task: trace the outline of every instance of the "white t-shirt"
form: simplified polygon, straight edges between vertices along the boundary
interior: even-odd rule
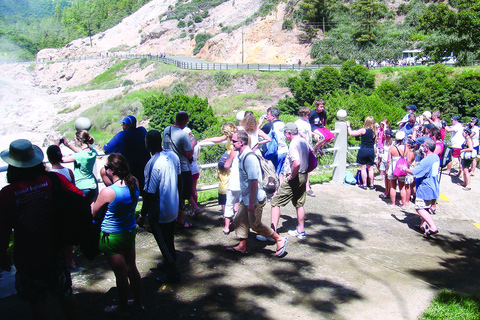
[[[229,179],[227,187],[228,190],[235,191],[240,191],[239,168],[238,166],[239,162],[238,157],[238,153],[237,153],[232,162]]]
[[[180,161],[177,155],[171,150],[165,149],[157,156],[151,158],[146,165],[144,170],[145,178],[145,184],[144,189],[146,193],[155,194],[158,190],[159,198],[155,204],[160,211],[158,221],[160,223],[169,223],[177,218],[179,205],[178,181],[178,177],[181,173]],[[152,168],[152,162],[155,161],[155,162]]]
[[[255,204],[259,201],[263,201],[267,195],[261,186],[262,178],[262,173],[259,159],[255,154],[248,154],[253,151],[248,147],[239,155],[239,170],[241,197],[241,201],[247,206],[249,205],[250,193],[250,184],[252,180],[258,180],[258,185]]]
[[[286,158],[285,163],[284,169],[286,174],[290,174],[292,171],[292,166],[294,161],[299,160],[300,164],[299,173],[305,173],[308,167],[309,149],[307,144],[305,140],[299,135],[295,136],[290,143],[289,152]]]
[[[199,153],[199,149],[200,149],[199,145],[197,143],[194,148],[193,160],[191,164],[190,163],[190,167],[192,175],[196,174],[200,172],[199,167],[197,161]]]
[[[307,142],[309,146],[313,148],[312,141],[312,135],[311,126],[308,120],[305,120],[301,118],[297,120],[296,119],[295,123],[297,126],[299,135],[303,137]]]
[[[284,128],[285,124],[281,121],[276,121],[274,122],[273,123],[273,129],[275,132],[277,136],[278,140],[278,149],[277,153],[280,154],[284,154],[288,152],[288,147],[286,143],[286,139],[283,131],[279,131]]]
[[[472,138],[473,146],[474,147],[480,146],[479,145],[479,134],[480,128],[477,126],[475,126],[471,128],[471,129],[474,134]]]
[[[461,149],[461,147],[465,140],[462,133],[463,132],[463,128],[462,124],[458,123],[451,127],[454,131],[450,132],[451,136],[451,147],[454,148]]]

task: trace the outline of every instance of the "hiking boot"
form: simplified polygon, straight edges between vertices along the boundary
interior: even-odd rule
[[[288,234],[294,237],[296,237],[300,240],[305,240],[306,238],[306,236],[305,231],[301,232],[298,232],[296,228],[295,230],[290,230],[289,229]]]
[[[256,239],[263,242],[276,242],[273,238],[269,237],[268,238],[261,235],[256,235]]]

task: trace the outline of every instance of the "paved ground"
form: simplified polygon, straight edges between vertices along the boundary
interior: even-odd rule
[[[224,246],[237,244],[233,233],[226,237],[222,234],[219,206],[207,205],[207,212],[195,220],[195,229],[179,232],[177,239],[180,266],[184,279],[181,284],[160,286],[155,283],[155,267],[160,255],[152,236],[141,230],[137,238],[138,265],[143,279],[146,311],[130,316],[137,319],[282,319],[418,319],[440,287],[448,287],[467,293],[478,293],[480,277],[479,263],[480,231],[473,223],[480,222],[480,178],[474,176],[471,191],[466,192],[456,185],[457,178],[443,175],[441,183],[442,198],[435,219],[440,230],[440,234],[427,241],[412,227],[420,221],[413,209],[392,208],[378,197],[384,183],[377,182],[377,191],[365,191],[355,186],[328,184],[312,185],[317,197],[307,199],[307,241],[291,239],[287,256],[281,259],[274,258],[274,247],[257,241],[252,233],[248,256],[239,256],[226,252]],[[81,308],[81,319],[104,319],[103,306],[113,304],[116,294],[113,274],[101,256],[91,263],[77,257],[83,269],[74,274],[74,285]],[[0,300],[1,313],[11,319],[24,319],[30,312],[14,295]],[[294,208],[288,207],[282,210],[280,234],[284,234],[296,225]],[[50,302],[54,318],[59,318],[59,305],[52,298]],[[269,224],[269,204],[263,218]]]

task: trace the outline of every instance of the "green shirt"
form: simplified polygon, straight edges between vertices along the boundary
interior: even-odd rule
[[[93,167],[94,167],[97,155],[97,151],[91,146],[91,151],[83,150],[73,155],[75,160],[74,165],[74,171],[75,183],[76,187],[82,190],[85,189],[97,189],[97,184],[96,179],[93,173]]]

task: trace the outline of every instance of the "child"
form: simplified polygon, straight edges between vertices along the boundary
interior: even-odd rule
[[[323,154],[322,148],[326,145],[333,141],[335,137],[331,131],[326,128],[327,119],[327,115],[325,109],[325,104],[323,99],[318,99],[315,103],[315,110],[311,112],[309,120],[313,134],[316,138],[318,142],[316,144],[313,148],[314,153],[319,152],[322,156]]]
[[[217,178],[219,179],[218,194],[218,204],[221,205],[223,215],[225,214],[225,210],[227,191],[227,187],[229,179],[230,171],[230,169],[226,169],[225,167],[225,163],[228,158],[229,158],[229,154],[225,152],[219,160],[217,170]]]
[[[193,161],[190,165],[192,176],[192,195],[189,201],[192,207],[192,216],[195,217],[201,214],[203,211],[198,205],[197,180],[198,181],[200,172],[197,161],[199,154],[199,150],[200,148],[198,144],[194,147]]]

